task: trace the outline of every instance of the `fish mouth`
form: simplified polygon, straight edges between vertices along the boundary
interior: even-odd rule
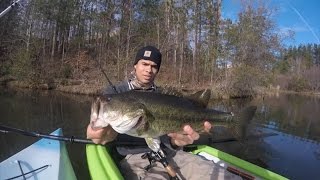
[[[141,125],[143,120],[142,116],[140,116],[137,121],[136,123],[132,128],[132,129],[136,129]]]
[[[135,127],[139,127],[139,125],[142,120],[142,116],[138,116],[136,117],[135,117],[129,120],[130,121],[125,121],[117,125],[112,125],[111,123],[112,128],[116,131],[121,134],[123,134],[131,130],[137,128]]]

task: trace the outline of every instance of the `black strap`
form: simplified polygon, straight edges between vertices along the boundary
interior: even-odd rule
[[[33,170],[26,173],[23,173],[23,170],[22,173],[23,174],[16,176],[6,179],[4,180],[10,180],[18,178],[22,176],[23,176],[25,180],[25,175],[27,175],[31,173],[35,172],[39,170],[45,169],[49,167],[49,165],[45,165],[43,166],[42,166],[38,168]],[[19,165],[21,169],[20,162],[19,164]]]

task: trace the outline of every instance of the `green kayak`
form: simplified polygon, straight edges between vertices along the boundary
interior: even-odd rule
[[[225,167],[228,171],[238,175],[246,179],[262,179],[279,180],[283,180],[288,179],[280,175],[268,170],[248,162],[226,153],[214,148],[204,145],[199,145],[195,146],[189,146],[186,150],[193,153],[193,154],[202,156],[214,162],[219,162],[219,166]],[[124,179],[108,149],[104,146],[98,145],[87,145],[86,148],[87,160],[90,173],[92,179],[94,180],[103,179],[122,180]]]

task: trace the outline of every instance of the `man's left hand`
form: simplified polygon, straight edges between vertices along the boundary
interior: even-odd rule
[[[194,141],[199,139],[200,135],[195,131],[194,131],[190,125],[187,125],[183,127],[183,132],[181,133],[169,133],[168,136],[171,137],[171,144],[177,146],[183,146],[191,144],[193,144]],[[206,121],[204,124],[204,131],[209,132],[212,126],[209,122]]]

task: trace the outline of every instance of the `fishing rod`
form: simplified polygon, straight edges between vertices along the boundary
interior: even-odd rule
[[[18,1],[15,1],[8,7],[0,13],[0,18],[3,16],[16,6],[20,0],[16,0]]]
[[[116,89],[116,88],[108,77],[107,75],[102,68],[101,64],[99,62],[99,67],[102,73],[103,73],[107,80],[109,84],[112,88],[114,91],[114,92],[118,94],[119,93]]]
[[[94,58],[97,63],[99,66],[100,71],[101,71],[106,78],[109,84],[112,88],[117,95],[119,93],[116,88],[108,77],[104,70],[103,69],[100,62],[98,62],[98,60]]]
[[[7,134],[9,133],[13,133],[21,135],[35,137],[48,139],[67,142],[73,143],[88,144],[98,145],[99,144],[95,144],[92,140],[88,139],[85,139],[77,138],[73,136],[70,137],[62,136],[47,134],[40,133],[31,131],[28,131],[12,127],[1,125],[0,126],[0,132]],[[131,146],[135,146],[147,147],[147,144],[144,142],[135,142],[134,144],[131,142],[113,141],[105,144],[106,145],[114,145]]]
[[[1,125],[0,126],[0,132],[5,133],[13,133],[27,136],[43,138],[48,139],[62,141],[74,143],[89,144],[94,144],[91,140],[87,139],[80,139],[73,136],[69,137],[54,135],[38,133],[38,132],[27,131],[20,129],[7,126]]]
[[[77,138],[73,136],[70,137],[53,135],[40,133],[31,131],[28,131],[16,128],[3,125],[0,125],[0,132],[5,133],[13,133],[27,136],[44,138],[49,139],[74,143],[87,144],[96,144],[89,139],[85,139]],[[256,135],[252,135],[245,138],[244,140],[249,140],[255,138],[262,138],[279,135],[276,133],[263,133],[265,134]],[[232,142],[239,141],[238,139],[234,138],[224,138],[226,139],[209,140],[209,143],[215,144],[220,143]],[[116,142],[108,142],[106,145],[116,144],[117,145],[129,146],[132,145],[132,142],[118,141]],[[134,142],[134,145],[143,146],[147,146],[146,142],[142,142],[137,141],[139,142]],[[196,141],[194,144],[198,144]]]

